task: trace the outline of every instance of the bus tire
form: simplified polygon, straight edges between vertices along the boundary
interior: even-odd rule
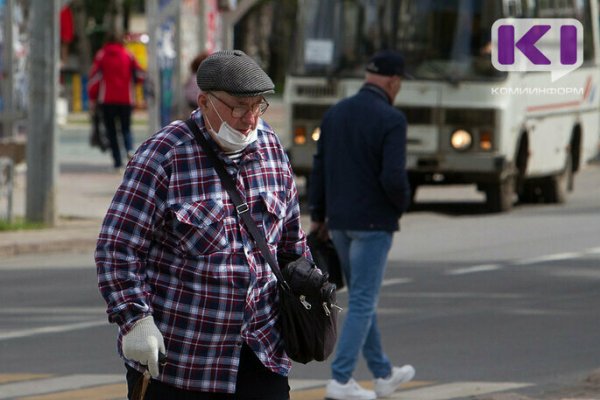
[[[415,202],[417,191],[419,186],[420,180],[414,176],[409,175],[408,179],[410,190],[410,203],[412,206]]]
[[[419,185],[413,184],[412,184],[410,188],[410,194],[411,192],[410,200],[411,204],[414,204],[415,202],[418,186]]]
[[[525,203],[528,202],[532,202],[531,198],[533,198],[531,186],[526,178],[527,165],[529,156],[529,151],[528,136],[526,132],[522,132],[519,142],[518,150],[515,156],[515,165],[517,170],[517,174],[515,186],[515,189],[518,195],[519,202]]]
[[[524,180],[523,184],[518,193],[518,198],[520,203],[525,204],[532,204],[540,202],[543,200],[539,184],[532,180]]]
[[[515,177],[511,176],[497,183],[491,184],[487,186],[485,191],[486,197],[486,205],[489,212],[505,212],[511,210],[514,204],[515,186]]]
[[[572,191],[574,183],[573,158],[570,152],[568,152],[564,168],[562,172],[556,175],[547,178],[542,187],[544,198],[546,203],[561,204],[565,203],[567,199],[567,195],[569,191]]]

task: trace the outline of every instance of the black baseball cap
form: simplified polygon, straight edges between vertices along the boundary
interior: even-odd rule
[[[381,50],[373,55],[369,60],[366,67],[366,71],[373,73],[386,76],[396,76],[409,77],[405,71],[405,63],[403,55],[399,52],[394,50]]]

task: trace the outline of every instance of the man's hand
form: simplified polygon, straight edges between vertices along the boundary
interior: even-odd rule
[[[321,241],[327,241],[329,238],[329,231],[326,223],[322,222],[312,221],[310,227],[310,233],[315,233],[317,238]]]
[[[123,353],[126,358],[148,366],[148,370],[153,378],[159,377],[159,352],[165,353],[165,346],[163,337],[155,324],[152,316],[148,316],[136,322],[130,332],[123,337],[122,346]]]

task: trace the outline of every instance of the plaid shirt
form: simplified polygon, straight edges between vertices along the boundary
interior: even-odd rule
[[[122,356],[121,339],[141,317],[152,315],[165,340],[168,363],[161,371],[160,381],[183,389],[210,392],[234,392],[242,342],[246,342],[268,369],[285,377],[291,368],[291,362],[285,353],[276,323],[278,314],[276,278],[239,218],[211,163],[183,122],[176,120],[142,144],[129,164],[104,220],[95,254],[100,291],[108,305],[109,321],[119,324],[119,351]],[[301,228],[298,198],[289,162],[282,147],[270,126],[259,120],[257,141],[247,147],[238,165],[224,156],[206,130],[200,111],[195,111],[191,116],[224,162],[249,206],[252,217],[266,237],[272,252],[285,251],[311,257]],[[135,362],[127,361],[131,366],[141,369]]]

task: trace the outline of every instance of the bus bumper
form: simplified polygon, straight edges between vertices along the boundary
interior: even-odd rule
[[[503,179],[511,170],[508,162],[504,156],[487,154],[471,155],[462,154],[437,156],[415,155],[409,154],[407,157],[407,169],[412,182],[419,184],[454,184],[487,183],[497,182]]]

